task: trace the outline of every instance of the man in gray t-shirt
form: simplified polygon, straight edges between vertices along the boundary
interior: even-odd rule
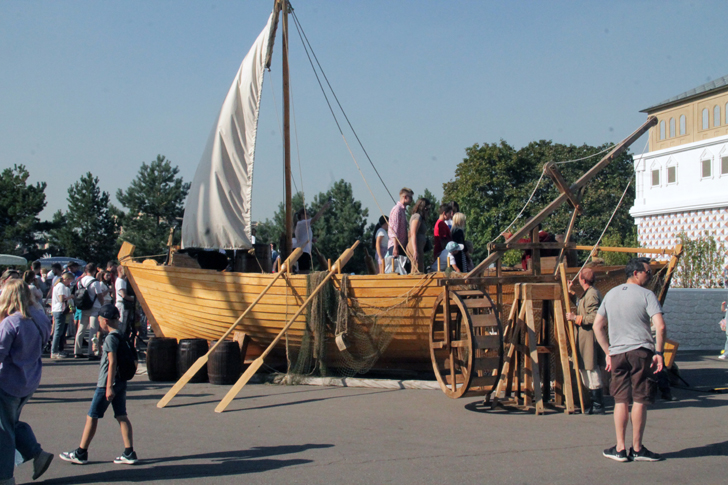
[[[652,276],[648,258],[633,258],[625,268],[627,282],[610,290],[603,300],[594,323],[594,331],[599,344],[606,354],[606,369],[611,372],[610,394],[615,398],[614,418],[617,441],[617,445],[604,451],[604,456],[617,461],[657,461],[662,458],[641,445],[646,420],[647,404],[653,403],[656,390],[655,374],[663,369],[662,353],[666,332],[660,304],[653,292],[644,288]],[[626,428],[630,418],[629,404],[632,404],[631,416],[633,431],[633,443],[628,454],[625,443]],[[653,339],[650,329],[651,321],[655,328],[657,339]]]

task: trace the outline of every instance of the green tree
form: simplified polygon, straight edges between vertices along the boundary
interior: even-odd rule
[[[76,257],[91,262],[102,264],[116,256],[118,245],[117,240],[118,236],[117,211],[111,206],[109,193],[101,190],[98,184],[100,180],[89,172],[68,188],[68,212],[59,211],[54,214],[53,222],[56,227],[50,231],[50,242],[63,251],[66,256]]]
[[[128,210],[121,218],[122,229],[121,239],[134,244],[138,255],[151,255],[165,252],[170,228],[177,225],[177,219],[184,215],[184,202],[190,187],[190,183],[184,183],[182,177],[178,177],[179,169],[163,156],[159,154],[156,159],[149,164],[143,162],[136,177],[125,191],[119,189],[116,194],[118,201]]]
[[[546,162],[572,160],[590,156],[594,157],[582,161],[559,165],[558,168],[568,183],[573,183],[599,160],[601,155],[595,155],[609,146],[605,144],[599,147],[556,144],[550,141],[533,142],[518,151],[505,142],[496,144],[475,145],[465,150],[467,157],[457,166],[455,180],[444,184],[444,200],[457,200],[467,217],[467,239],[474,241],[476,261],[487,255],[487,243],[507,228],[520,212],[534,189]],[[572,240],[580,244],[594,244],[604,228],[633,174],[632,156],[625,152],[603,170],[584,189],[582,203],[584,214],[577,218]],[[510,230],[517,229],[559,195],[559,191],[545,175],[531,202]],[[630,240],[634,223],[628,211],[634,196],[634,186],[631,185],[610,227],[621,240]],[[543,229],[556,234],[565,232],[570,218],[570,206],[565,204],[543,222]]]
[[[28,184],[29,173],[24,165],[14,165],[14,167],[4,169],[0,174],[0,252],[16,254],[22,254],[34,247],[37,242],[38,231],[43,229],[38,215],[46,206],[45,194],[46,182]]]
[[[362,209],[361,202],[354,199],[351,184],[342,179],[334,184],[328,191],[319,193],[307,206],[307,214],[312,218],[326,202],[331,200],[331,205],[322,216],[312,227],[315,248],[326,258],[334,260],[358,239],[364,244],[369,243],[364,238],[368,209]],[[285,208],[282,202],[272,219],[257,224],[256,240],[263,242],[279,242],[280,235],[284,232]],[[361,273],[366,271],[364,260],[364,248],[359,248],[346,266],[345,271]],[[305,205],[303,195],[299,191],[292,199],[294,213]],[[324,270],[318,264],[316,256],[313,260],[315,269]]]

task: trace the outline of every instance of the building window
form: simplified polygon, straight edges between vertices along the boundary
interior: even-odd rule
[[[671,166],[667,167],[667,182],[668,184],[672,184],[676,183],[676,167],[674,166]]]
[[[686,117],[685,115],[681,115],[680,118],[680,134],[681,136],[686,134]]]
[[[714,107],[714,115],[713,126],[716,127],[720,126],[720,118],[721,120],[720,112],[720,108],[717,104]]]
[[[675,127],[675,120],[674,118],[670,118],[669,127],[670,125],[670,137],[672,138],[676,136]]]
[[[664,140],[665,138],[665,122],[663,119],[660,123],[660,140]]]
[[[724,119],[725,124],[728,124],[728,103],[726,103],[724,115],[725,115],[725,121]]]
[[[705,130],[709,128],[709,112],[707,108],[702,109],[702,129]]]
[[[651,171],[652,181],[651,185],[654,187],[660,185],[660,171],[661,170],[657,169]]]
[[[728,175],[728,156],[724,157],[722,157],[721,162],[721,175]]]
[[[701,177],[703,178],[707,178],[711,177],[711,161],[712,160],[708,159],[706,160],[702,160],[701,165],[702,165],[701,172]]]

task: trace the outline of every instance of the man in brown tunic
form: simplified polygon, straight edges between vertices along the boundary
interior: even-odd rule
[[[601,348],[597,345],[593,329],[593,324],[603,297],[594,286],[594,273],[592,269],[587,267],[580,272],[578,279],[580,285],[585,292],[578,302],[577,313],[567,313],[567,319],[574,321],[578,329],[577,334],[579,354],[578,358],[582,382],[590,390],[591,406],[584,411],[588,414],[604,414],[602,383],[599,362],[605,360],[601,353]]]

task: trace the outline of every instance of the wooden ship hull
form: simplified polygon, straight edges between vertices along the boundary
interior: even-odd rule
[[[131,282],[156,336],[180,339],[201,338],[213,341],[221,337],[273,279],[274,274],[236,273],[161,265],[147,259],[145,263],[123,262]],[[355,312],[349,323],[368,333],[374,320],[391,338],[374,365],[374,369],[432,370],[429,339],[429,332],[435,299],[443,293],[443,280],[449,279],[442,273],[433,273],[426,275],[347,275],[348,304]],[[247,359],[255,358],[271,343],[308,296],[307,276],[303,275],[289,275],[278,279],[236,329],[249,336],[251,342]],[[271,355],[279,361],[285,360],[286,347],[298,351],[306,331],[307,317],[305,312],[297,318],[287,333],[287,338],[278,343]],[[625,281],[623,267],[600,267],[597,274],[605,289]],[[327,334],[327,357],[333,367],[339,363],[340,352],[334,343],[334,334]],[[508,312],[513,293],[513,284],[503,284],[501,314]],[[534,277],[527,272],[508,272],[510,280],[521,276],[525,280],[534,281]],[[340,288],[341,276],[332,277],[334,288]],[[495,298],[497,287],[491,284],[486,291]],[[556,281],[555,277],[544,275],[536,278],[545,281]],[[567,273],[576,274],[579,268],[568,268]],[[466,276],[453,274],[449,277]]]

